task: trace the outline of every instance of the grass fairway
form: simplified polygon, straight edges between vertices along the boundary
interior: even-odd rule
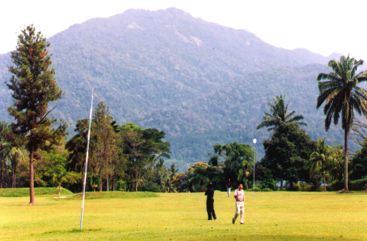
[[[168,194],[136,193],[90,194],[86,202],[84,232],[79,232],[80,196],[58,200],[50,196],[36,196],[36,206],[31,207],[27,205],[28,197],[0,197],[0,240],[54,240],[147,240],[151,241],[174,240],[184,241],[189,240],[277,240],[281,241],[288,240],[300,241],[321,240],[367,240],[367,193],[344,194],[326,193],[309,193],[291,192],[247,193],[246,218],[246,225],[232,224],[231,219],[234,209],[233,198],[227,198],[226,193],[215,192],[215,208],[219,219],[210,222],[206,219],[205,200],[203,193],[182,193]]]

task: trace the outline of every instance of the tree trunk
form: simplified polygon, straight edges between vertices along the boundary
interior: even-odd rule
[[[106,191],[109,192],[109,177],[107,174],[106,181]]]
[[[115,191],[115,179],[113,175],[111,177],[111,187],[112,191]]]
[[[138,176],[137,172],[135,172],[135,178],[134,182],[135,186],[134,189],[136,193],[138,191],[138,187],[139,183],[138,184],[139,180],[139,174]]]
[[[103,186],[102,183],[103,185],[103,181],[102,177],[99,177],[99,191],[102,192],[103,190]]]
[[[344,158],[344,190],[345,192],[349,192],[348,178],[349,174],[348,169],[348,139],[349,131],[346,127],[344,134],[344,154],[343,152]]]
[[[18,164],[18,160],[12,160],[11,167],[12,175],[11,182],[12,182],[11,184],[12,188],[16,188],[16,172]]]
[[[12,188],[16,188],[16,172],[15,168],[13,168],[12,173]]]
[[[57,190],[58,188],[58,197],[60,200],[61,196],[61,185],[58,185]]]
[[[0,188],[1,188],[5,187],[4,182],[4,171],[3,173],[4,166],[4,162],[5,162],[4,158],[2,159],[0,159]],[[0,150],[2,147],[1,145],[1,147]]]
[[[3,185],[3,171],[2,164],[2,160],[0,160],[0,188],[1,188],[5,187]]]
[[[34,205],[35,203],[35,198],[34,181],[34,152],[31,148],[29,156],[29,188],[30,200],[29,204],[31,205]]]

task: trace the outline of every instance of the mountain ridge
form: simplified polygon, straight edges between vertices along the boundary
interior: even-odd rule
[[[92,88],[96,88],[96,100],[106,102],[115,118],[120,122],[133,121],[145,126],[157,127],[164,130],[172,144],[173,157],[190,162],[206,158],[212,144],[234,140],[248,142],[256,135],[260,136],[260,141],[268,136],[268,132],[254,130],[273,95],[286,94],[293,109],[304,114],[311,124],[308,129],[313,137],[326,135],[325,131],[317,129],[322,119],[322,113],[316,111],[314,104],[317,92],[316,77],[319,71],[326,71],[325,64],[330,59],[303,49],[289,50],[275,47],[266,43],[251,33],[222,26],[202,20],[180,10],[171,9],[157,11],[131,10],[106,18],[94,18],[83,23],[74,25],[50,38],[52,57],[57,79],[65,94],[57,104],[58,108],[53,115],[66,119],[71,125],[77,120],[86,117],[89,103],[89,96]],[[11,103],[9,92],[6,88],[0,88],[0,114],[7,117],[6,109]],[[6,67],[9,63],[9,54],[0,55],[0,83],[10,79]],[[333,140],[339,134],[328,134]],[[246,131],[241,130],[246,125]]]

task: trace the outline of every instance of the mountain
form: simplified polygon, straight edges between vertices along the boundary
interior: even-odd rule
[[[109,106],[114,117],[120,122],[133,121],[145,126],[156,127],[164,130],[172,144],[172,157],[188,163],[199,159],[206,160],[212,144],[237,140],[249,143],[255,135],[261,142],[270,135],[264,130],[258,132],[255,128],[260,121],[269,101],[276,95],[286,94],[292,108],[304,115],[308,125],[307,130],[314,137],[326,136],[322,126],[323,114],[315,109],[317,90],[316,75],[326,69],[327,58],[304,49],[288,50],[275,47],[261,40],[253,34],[243,30],[236,30],[195,18],[178,9],[172,8],[158,11],[130,10],[112,17],[92,19],[82,24],[73,25],[68,29],[50,38],[52,58],[58,82],[64,92],[62,100],[58,101],[54,116],[66,119],[70,124],[74,124],[76,120],[87,117],[91,89],[95,87],[96,101],[105,101]],[[8,119],[6,110],[12,100],[4,84],[0,91],[0,115]],[[10,78],[6,67],[10,65],[9,54],[0,55],[0,82],[4,83]],[[338,140],[340,133],[335,130],[328,134],[331,140]],[[257,149],[262,152],[259,144]]]

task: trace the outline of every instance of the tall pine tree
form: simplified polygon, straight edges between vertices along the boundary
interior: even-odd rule
[[[113,124],[114,122],[112,117],[107,106],[104,102],[100,102],[97,106],[94,117],[93,129],[94,131],[92,136],[91,149],[91,166],[96,174],[99,178],[99,190],[102,191],[103,187],[103,180],[106,180],[106,190],[109,191],[110,184],[110,180],[113,174],[114,165],[117,160],[118,156],[118,144],[117,146],[118,135],[114,128]]]
[[[55,101],[61,97],[62,93],[61,89],[59,88],[55,79],[55,73],[52,66],[51,57],[48,51],[49,44],[40,32],[36,32],[35,28],[31,25],[22,30],[18,38],[16,50],[11,53],[11,57],[13,64],[9,69],[12,75],[10,81],[7,85],[12,92],[13,104],[8,110],[10,115],[14,117],[15,121],[12,125],[14,132],[23,134],[26,142],[26,147],[29,152],[29,176],[30,198],[30,204],[34,204],[35,200],[34,183],[34,162],[37,158],[37,154],[39,150],[49,147],[65,129],[61,126],[55,130],[52,124],[56,121],[48,117],[50,111],[48,107],[49,102]]]

